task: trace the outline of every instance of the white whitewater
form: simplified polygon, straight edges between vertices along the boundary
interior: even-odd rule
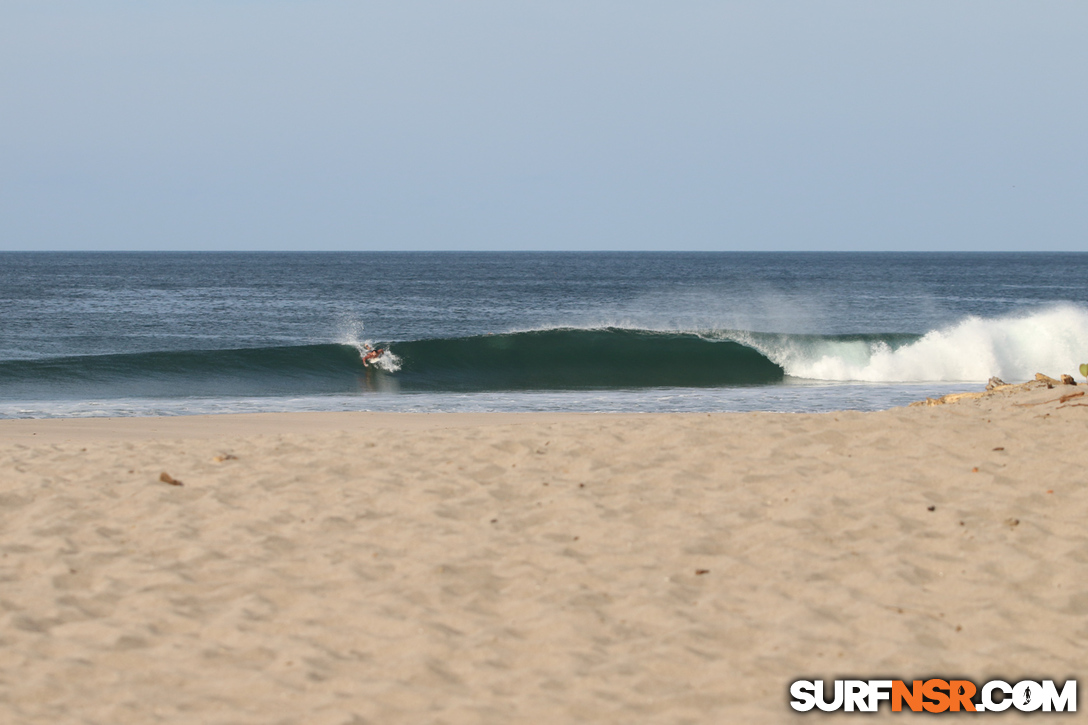
[[[893,383],[916,382],[980,382],[996,375],[1008,382],[1029,380],[1039,371],[1055,376],[1062,373],[1076,374],[1080,364],[1088,361],[1088,310],[1072,305],[1060,305],[1021,315],[999,318],[968,317],[951,326],[929,332],[916,341],[895,348],[883,342],[816,340],[784,336],[768,339],[742,335],[736,340],[755,348],[785,369],[788,376],[813,380]]]

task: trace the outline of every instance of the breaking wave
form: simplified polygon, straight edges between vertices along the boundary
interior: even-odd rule
[[[659,387],[715,387],[775,384],[795,379],[847,382],[982,382],[994,374],[1010,382],[1028,379],[1036,372],[1070,373],[1088,359],[1088,309],[1067,305],[1008,318],[967,318],[947,327],[922,334],[793,335],[730,330],[671,331],[617,328],[555,328],[490,335],[374,343],[390,351],[374,366],[363,368],[359,344],[327,344],[223,350],[193,350],[0,361],[0,398],[241,396],[333,394],[372,390],[451,392],[530,390],[629,389]]]

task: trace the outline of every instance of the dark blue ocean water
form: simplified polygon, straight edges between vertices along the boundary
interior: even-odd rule
[[[0,253],[0,416],[171,414],[263,410],[815,410],[888,407],[930,395],[977,386],[993,374],[1012,382],[1040,372],[1071,372],[1088,359],[1088,254],[471,253]],[[364,368],[358,352],[366,341],[388,350],[379,367]]]

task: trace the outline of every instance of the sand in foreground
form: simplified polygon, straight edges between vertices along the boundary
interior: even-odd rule
[[[1046,389],[943,406],[872,413],[692,415],[457,415],[305,414],[107,421],[0,421],[0,721],[18,723],[750,723],[792,721],[786,689],[794,678],[964,676],[973,679],[1078,676],[1088,659],[1088,486],[1088,406]],[[163,470],[185,485],[160,483]]]

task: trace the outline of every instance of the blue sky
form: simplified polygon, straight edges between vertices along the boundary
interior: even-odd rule
[[[737,2],[556,1],[542,2],[289,1],[85,2],[2,0],[0,15],[0,250],[69,249],[387,250],[391,249],[578,250],[1077,250],[1088,249],[1088,3],[975,1]]]

